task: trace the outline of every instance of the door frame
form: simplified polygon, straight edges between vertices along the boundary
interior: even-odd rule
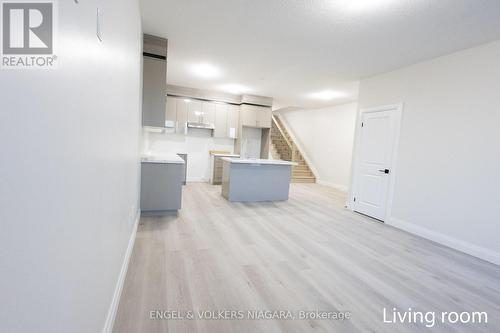
[[[391,217],[394,191],[397,167],[397,156],[400,138],[400,134],[402,119],[403,107],[403,103],[398,104],[388,105],[359,109],[357,117],[354,142],[352,163],[351,172],[351,179],[347,202],[346,206],[349,210],[354,211],[355,205],[354,198],[356,194],[358,182],[359,163],[361,151],[359,147],[361,142],[361,130],[363,115],[367,113],[372,113],[384,111],[390,111],[394,112],[396,118],[395,123],[394,143],[393,148],[390,165],[391,175],[389,182],[386,204],[384,218],[382,221],[385,222]]]

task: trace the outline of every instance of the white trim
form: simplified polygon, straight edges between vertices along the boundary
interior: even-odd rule
[[[434,231],[417,225],[394,217],[388,217],[386,223],[387,224],[410,233],[433,241],[470,255],[495,264],[500,265],[500,253],[453,237],[440,233]]]
[[[311,161],[304,148],[300,142],[294,134],[290,129],[290,127],[286,120],[279,111],[274,112],[280,119],[283,125],[293,141],[298,148],[304,159],[308,165],[310,169],[314,175],[316,179],[318,179],[319,173],[316,168]]]
[[[348,186],[337,184],[319,179],[317,179],[316,183],[322,185],[330,187],[341,191],[347,193],[348,191]]]
[[[110,305],[105,323],[103,330],[103,333],[111,333],[113,329],[114,323],[116,316],[120,299],[128,268],[129,263],[133,249],[136,237],[137,230],[141,214],[141,211],[139,210],[136,215],[132,232],[130,236],[124,259],[122,265],[118,280],[116,284],[114,293],[112,301]]]
[[[395,132],[393,149],[390,168],[391,172],[391,176],[389,182],[389,188],[388,190],[384,221],[388,220],[391,216],[394,193],[395,182],[397,171],[397,157],[400,138],[400,132],[402,121],[403,103],[398,104],[382,106],[371,108],[359,109],[357,117],[355,133],[355,138],[353,150],[353,159],[351,169],[351,182],[349,190],[348,199],[346,206],[349,210],[354,210],[354,203],[355,191],[357,183],[356,176],[357,178],[358,172],[359,148],[361,136],[361,127],[362,117],[364,113],[387,111],[394,111],[396,116],[395,125]]]

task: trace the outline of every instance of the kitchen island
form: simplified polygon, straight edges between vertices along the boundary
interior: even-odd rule
[[[222,176],[222,196],[232,202],[248,202],[271,201],[283,201],[288,200],[292,166],[297,165],[297,163],[280,160],[256,159],[222,158],[223,165]]]

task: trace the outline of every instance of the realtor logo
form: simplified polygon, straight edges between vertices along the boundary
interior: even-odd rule
[[[2,2],[2,68],[45,68],[54,66],[54,62],[57,58],[54,54],[54,6],[52,1],[34,1],[32,2],[6,1]]]

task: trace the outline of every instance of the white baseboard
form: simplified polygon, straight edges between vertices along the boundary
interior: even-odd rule
[[[129,263],[133,249],[136,237],[137,230],[141,214],[140,215],[140,209],[137,213],[134,223],[133,229],[129,239],[128,245],[122,265],[121,269],[115,289],[113,297],[107,316],[105,324],[103,329],[103,333],[111,333],[113,329],[115,319],[117,312],[120,299],[128,268]]]
[[[397,228],[419,236],[433,241],[470,255],[495,264],[500,265],[500,253],[491,250],[459,239],[418,226],[409,222],[401,220],[397,218],[392,217],[387,219],[386,224],[393,226]]]
[[[348,192],[348,188],[347,186],[333,183],[319,179],[317,179],[316,183],[322,185],[326,186],[331,187],[344,192]]]

